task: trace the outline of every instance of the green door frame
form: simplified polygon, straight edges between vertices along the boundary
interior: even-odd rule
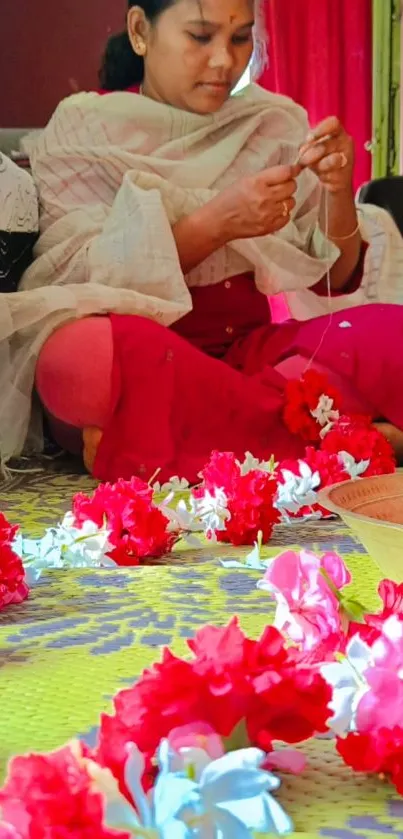
[[[400,170],[401,97],[401,30],[402,0],[372,0],[373,6],[373,131],[371,148],[373,157],[372,176],[376,178],[398,174]]]

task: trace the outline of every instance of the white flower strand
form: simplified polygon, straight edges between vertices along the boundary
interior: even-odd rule
[[[313,507],[317,502],[317,490],[320,486],[321,482],[319,472],[313,472],[307,463],[301,460],[298,462],[300,474],[298,475],[286,469],[281,470],[281,472],[284,483],[279,483],[275,502],[274,506],[281,512],[295,514],[303,507]]]
[[[321,435],[322,438],[330,431],[334,423],[340,419],[340,415],[339,411],[334,409],[334,400],[325,394],[322,394],[319,399],[316,409],[311,411],[312,416],[322,428]]]
[[[80,529],[74,526],[74,517],[72,513],[67,513],[61,524],[47,530],[44,537],[38,540],[25,538],[20,535],[16,537],[13,547],[15,551],[21,558],[26,569],[34,568],[38,573],[53,568],[115,567],[117,565],[107,555],[113,548],[109,541],[110,532],[105,525],[100,529],[93,521],[86,520]]]

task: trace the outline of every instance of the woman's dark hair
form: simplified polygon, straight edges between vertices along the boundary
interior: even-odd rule
[[[127,30],[111,37],[108,41],[102,61],[99,78],[102,89],[112,91],[123,90],[142,83],[144,75],[144,58],[136,54],[132,48]],[[129,0],[128,7],[138,6],[143,9],[148,22],[153,24],[164,11],[173,6],[176,0]]]

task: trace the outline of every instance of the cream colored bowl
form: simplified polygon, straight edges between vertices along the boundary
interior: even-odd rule
[[[324,507],[340,516],[362,543],[370,555],[380,568],[384,576],[398,582],[403,582],[403,470],[390,475],[354,480],[326,488],[319,493],[320,502]]]

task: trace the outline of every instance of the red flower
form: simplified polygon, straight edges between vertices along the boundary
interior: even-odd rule
[[[83,753],[80,746],[76,743],[77,755],[71,746],[67,746],[53,753],[44,755],[32,755],[14,758],[10,764],[8,777],[4,787],[0,791],[0,808],[4,822],[15,827],[19,839],[94,839],[129,839],[128,834],[108,829],[103,826],[104,804],[101,794],[92,791],[91,780],[82,759]]]
[[[349,477],[337,454],[328,453],[327,451],[319,450],[310,447],[306,449],[304,459],[307,463],[313,472],[318,471],[321,481],[320,487],[323,488],[349,479]]]
[[[21,603],[28,597],[29,591],[28,587],[25,581],[25,571],[21,559],[14,552],[10,546],[5,544],[0,546],[0,610],[8,605]]]
[[[229,452],[225,452],[213,451],[208,463],[204,468],[200,476],[203,480],[203,487],[211,492],[216,488],[223,489],[227,495],[231,495],[236,489],[240,474],[240,466],[233,453]]]
[[[366,620],[371,626],[375,626],[381,628],[384,622],[393,615],[398,616],[399,620],[403,620],[403,583],[398,584],[393,581],[385,579],[379,585],[378,592],[383,604],[383,609],[377,614],[372,614],[366,615]]]
[[[11,546],[18,530],[18,526],[12,526],[7,520],[1,512],[0,515],[0,610],[7,605],[20,603],[28,597],[29,591],[28,587],[25,582],[25,572],[21,559],[13,550]]]
[[[178,534],[168,531],[169,520],[153,502],[153,489],[139,479],[134,477],[129,481],[120,480],[113,484],[101,484],[91,496],[80,493],[73,498],[73,511],[76,526],[80,527],[84,521],[91,520],[101,528],[106,520],[111,533],[109,539],[114,548],[109,555],[118,565],[127,566],[139,564],[141,559],[149,557],[159,557],[171,551]]]
[[[393,473],[396,469],[396,461],[392,447],[386,439],[371,423],[370,419],[363,416],[342,416],[325,436],[321,444],[321,449],[325,452],[337,454],[338,452],[345,451],[352,455],[357,462],[369,460],[369,465],[362,477],[367,477],[384,474]]]
[[[365,624],[360,624],[352,623],[349,627],[349,637],[358,634],[370,647],[381,636],[381,632],[384,622],[393,615],[397,616],[399,620],[403,621],[403,583],[398,584],[390,580],[383,580],[378,587],[378,592],[383,604],[382,610],[374,614],[366,614],[364,617]]]
[[[255,693],[253,679],[267,668],[279,668],[288,657],[285,650],[284,639],[275,628],[269,627],[259,641],[248,639],[240,628],[236,617],[226,627],[222,628],[208,626],[198,632],[193,640],[189,641],[188,645],[195,657],[192,668],[203,680],[205,696],[204,705],[208,715],[208,720],[214,730],[222,736],[228,737],[241,720],[248,718],[253,697]]]
[[[96,759],[104,766],[109,768],[118,780],[122,792],[129,797],[124,778],[124,767],[127,756],[126,745],[130,742],[135,743],[146,758],[146,772],[142,783],[147,790],[151,787],[155,770],[154,757],[160,741],[169,734],[171,730],[194,720],[205,719],[206,710],[203,703],[203,680],[194,673],[191,663],[176,657],[169,650],[165,650],[161,662],[144,671],[140,679],[132,688],[120,692],[114,697],[115,716],[102,715]]]
[[[348,628],[347,641],[357,635],[369,646],[371,646],[380,638],[381,634],[380,630],[366,623],[350,622]],[[365,615],[363,620],[366,620]]]
[[[0,546],[5,545],[11,545],[19,528],[18,526],[12,526],[7,520],[4,515],[0,511]]]
[[[225,523],[225,530],[216,533],[219,542],[229,542],[234,545],[252,545],[257,541],[259,532],[261,532],[263,543],[269,541],[273,531],[274,524],[280,520],[280,514],[274,507],[274,501],[277,490],[277,482],[265,472],[253,471],[239,478],[236,489],[228,501],[228,510],[231,516]]]
[[[255,682],[257,700],[254,711],[248,722],[248,730],[254,742],[262,747],[268,731],[273,740],[282,740],[288,743],[296,743],[306,740],[318,733],[323,733],[328,730],[327,721],[331,713],[328,707],[332,697],[332,690],[315,668],[292,666],[285,667],[278,672],[265,671]]]
[[[286,403],[283,416],[286,425],[290,432],[309,442],[315,442],[319,440],[321,427],[316,418],[312,416],[312,411],[315,411],[322,396],[326,396],[333,400],[333,410],[337,410],[340,399],[339,393],[328,381],[326,377],[314,370],[308,370],[300,380],[290,380],[286,386]]]
[[[388,777],[394,785],[398,793],[403,795],[403,728],[397,726],[392,729],[381,728],[375,731],[363,734],[357,733],[350,733],[345,739],[337,738],[337,749],[346,764],[358,772],[382,774]]]
[[[313,669],[295,663],[282,635],[273,627],[268,627],[258,641],[247,638],[239,626],[236,618],[225,628],[206,626],[187,644],[195,657],[189,661],[178,658],[166,650],[160,663],[145,671],[133,688],[123,691],[115,696],[115,717],[103,716],[96,759],[103,765],[108,766],[119,781],[122,791],[128,795],[124,780],[125,744],[134,741],[146,758],[146,774],[142,781],[147,789],[151,784],[154,771],[153,760],[159,743],[173,728],[202,721],[223,737],[229,737],[240,723],[244,723],[252,743],[270,751],[273,739],[283,739],[287,742],[297,742],[327,729],[326,720],[331,715],[328,706],[331,696],[331,689],[317,672],[316,663]]]
[[[289,743],[294,743],[306,739],[315,733],[328,730],[326,722],[330,714],[328,706],[333,692],[315,668],[301,667],[295,664],[291,650],[287,650],[283,636],[273,627],[267,627],[260,639],[256,641],[244,636],[235,617],[225,629],[208,627],[198,632],[194,640],[187,643],[197,658],[192,668],[204,678],[207,690],[211,697],[207,704],[211,715],[208,720],[216,731],[226,737],[230,733],[228,714],[232,715],[230,731],[240,720],[245,719],[248,733],[253,743],[267,749],[273,740],[279,739]]]
[[[257,540],[259,532],[262,532],[263,542],[267,542],[270,538],[275,523],[279,521],[280,516],[273,503],[277,492],[277,483],[271,474],[257,469],[250,471],[242,476],[240,465],[233,453],[213,452],[209,462],[201,474],[203,481],[202,486],[193,491],[196,498],[201,498],[206,490],[213,493],[215,489],[223,489],[227,498],[227,508],[230,516],[225,522],[225,530],[217,530],[215,534],[219,542],[228,542],[234,545],[253,545]]]

